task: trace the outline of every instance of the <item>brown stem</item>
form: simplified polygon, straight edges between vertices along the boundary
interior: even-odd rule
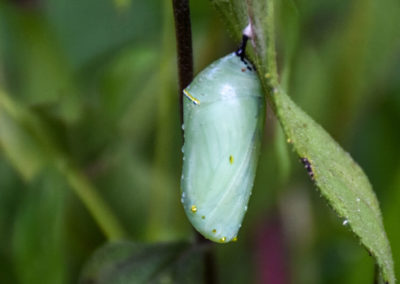
[[[183,89],[188,86],[193,79],[193,66],[192,43],[191,28],[190,13],[189,4],[188,0],[172,0],[173,4],[173,8],[175,21],[175,26],[177,49],[178,64],[179,86],[179,95],[181,118],[181,122],[183,122],[183,112],[182,99]]]
[[[217,275],[216,270],[215,260],[214,256],[213,249],[214,244],[210,241],[206,239],[200,234],[196,231],[196,244],[198,245],[202,245],[207,244],[209,245],[207,249],[205,250],[204,259],[204,273],[205,273],[204,277],[205,283],[210,284],[216,284]]]
[[[189,3],[189,0],[172,0],[175,23],[175,27],[177,48],[178,65],[179,87],[179,99],[180,105],[181,123],[183,123],[183,89],[189,85],[193,79],[193,59],[192,46],[191,27]],[[205,273],[204,278],[206,283],[211,284],[216,283],[216,274],[214,257],[212,249],[211,247],[206,250],[204,257],[204,269]],[[200,234],[196,232],[196,244],[201,245],[205,243],[210,243],[210,241],[203,238]]]

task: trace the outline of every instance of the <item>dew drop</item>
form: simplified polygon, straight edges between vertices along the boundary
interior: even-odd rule
[[[244,208],[244,209],[246,212],[248,208],[247,204]]]
[[[184,130],[184,124],[182,124],[182,130]]]
[[[356,201],[359,202],[360,202],[360,198],[357,198]]]
[[[181,151],[183,154],[184,152],[184,146],[182,146]]]
[[[345,226],[350,222],[346,219],[345,219],[342,224],[344,226]]]

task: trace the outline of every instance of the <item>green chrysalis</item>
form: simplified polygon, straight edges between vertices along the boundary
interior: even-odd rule
[[[183,171],[181,180],[182,192],[182,202],[186,213],[193,226],[205,237],[213,241],[223,243],[235,241],[246,210],[254,180],[264,122],[265,110],[265,103],[259,79],[250,62],[245,59],[243,55],[238,52],[228,55],[216,61],[202,71],[184,91],[183,103],[184,107],[184,122]]]

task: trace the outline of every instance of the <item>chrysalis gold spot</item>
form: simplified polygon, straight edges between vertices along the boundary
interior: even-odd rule
[[[222,237],[220,240],[221,242],[225,242],[226,241],[226,237]]]
[[[233,242],[237,242],[238,239],[236,235],[232,240]]]
[[[212,232],[215,233],[216,233],[216,229],[213,229]]]
[[[204,215],[200,218],[205,219],[205,216]]]
[[[234,163],[234,159],[232,155],[231,156],[230,154],[229,159],[230,164],[233,164]]]
[[[183,91],[183,92],[186,97],[192,101],[195,105],[199,105],[200,103],[200,101],[196,98],[191,95],[185,88]]]
[[[197,207],[194,205],[191,206],[191,211],[194,213],[198,212],[197,211]]]

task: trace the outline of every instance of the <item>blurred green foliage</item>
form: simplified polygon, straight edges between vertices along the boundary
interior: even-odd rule
[[[195,237],[179,201],[182,139],[178,104],[175,41],[170,1],[108,0],[83,0],[4,1],[0,2],[0,141],[0,283],[76,283],[85,262],[113,234],[135,242],[191,241]],[[385,227],[392,246],[395,265],[400,263],[400,151],[398,147],[400,112],[400,4],[398,0],[306,1],[277,1],[277,39],[279,68],[290,67],[290,73],[282,77],[292,98],[330,133],[350,153],[366,172],[380,201]],[[285,153],[276,143],[278,132],[274,117],[268,113],[264,143],[252,199],[237,243],[215,247],[216,266],[220,283],[247,283],[259,280],[261,274],[258,237],[276,214],[282,222],[286,248],[285,257],[290,280],[295,283],[373,283],[373,261],[312,188],[312,184],[294,155]],[[219,17],[208,2],[193,1],[191,8],[196,73],[211,62],[233,50],[237,44],[230,39]],[[98,222],[101,215],[116,221],[109,235]],[[95,198],[105,204],[102,208],[90,206]],[[396,265],[396,276],[400,280],[400,269]]]

